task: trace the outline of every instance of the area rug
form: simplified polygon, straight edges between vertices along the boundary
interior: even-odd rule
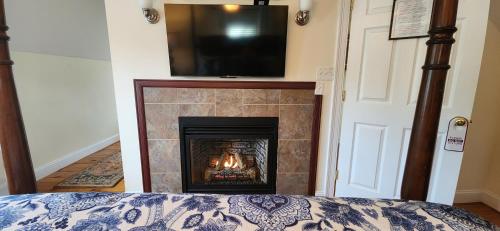
[[[122,153],[118,152],[97,162],[97,164],[93,166],[89,167],[74,175],[66,179],[60,183],[56,185],[57,188],[80,187],[105,187],[103,188],[114,187],[123,177],[123,170],[122,165],[121,154]]]

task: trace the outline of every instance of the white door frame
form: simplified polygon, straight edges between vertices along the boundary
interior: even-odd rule
[[[345,71],[346,64],[349,36],[351,12],[351,5],[353,0],[339,0],[339,5],[337,23],[337,44],[335,52],[335,62],[334,66],[335,74],[334,80],[332,86],[332,104],[330,135],[330,136],[327,171],[326,178],[327,176],[326,195],[328,197],[335,197],[335,186],[337,178],[337,171],[338,149],[342,120],[342,113],[344,84],[346,69]]]

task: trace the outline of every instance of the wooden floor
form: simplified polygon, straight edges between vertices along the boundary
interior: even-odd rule
[[[37,184],[38,192],[124,192],[124,180],[121,180],[115,187],[111,188],[88,188],[84,187],[66,188],[54,188],[57,184],[69,177],[81,171],[82,170],[94,165],[100,160],[109,156],[115,153],[120,150],[120,143],[118,142],[109,146],[104,149],[90,155],[56,172],[38,181]]]
[[[500,226],[500,213],[497,211],[493,209],[482,203],[479,202],[477,203],[456,204],[453,206],[457,207],[462,208],[472,213],[477,215],[490,222],[497,225],[498,226]]]

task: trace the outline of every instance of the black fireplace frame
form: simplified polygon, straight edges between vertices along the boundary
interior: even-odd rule
[[[211,193],[234,194],[276,194],[277,155],[279,119],[276,117],[179,117],[180,150],[181,160],[182,188],[183,193]],[[259,138],[268,139],[268,153],[267,172],[268,176],[266,184],[216,185],[193,184],[191,181],[191,165],[190,167],[191,154],[188,149],[190,138],[233,138],[237,139],[252,138]]]

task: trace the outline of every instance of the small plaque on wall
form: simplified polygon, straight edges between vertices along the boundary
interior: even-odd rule
[[[391,25],[389,39],[391,40],[404,39],[417,38],[428,37],[428,32],[431,18],[433,2],[432,0],[394,0],[391,21]]]

